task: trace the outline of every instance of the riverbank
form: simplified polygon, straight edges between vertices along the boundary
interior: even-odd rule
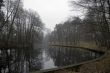
[[[106,56],[107,57],[110,54],[110,52],[107,52],[107,54],[101,57],[93,60],[90,60],[91,61],[83,62],[83,63],[74,66],[73,65],[67,66],[66,67],[63,67],[58,69],[58,68],[47,70],[46,71],[40,71],[40,73],[89,73],[89,71],[88,70],[86,71],[86,67],[88,69],[92,70],[92,69],[89,69],[93,67],[93,70],[95,71],[94,68],[98,69],[95,67],[94,67],[96,64],[94,64],[96,62],[98,63],[100,61],[104,60]],[[92,46],[91,44],[90,46],[86,46],[86,48],[84,48],[85,46],[84,45],[80,45],[80,46],[76,47],[72,45],[66,45],[66,46],[65,45],[59,45],[59,44],[58,45],[50,45],[50,46],[71,47],[73,48],[74,47],[74,48],[82,48],[82,50],[85,49],[85,50],[96,51],[96,52],[103,52],[104,53],[106,51],[100,50],[100,48],[97,46],[95,47],[95,49],[92,47],[91,49],[90,46]],[[39,72],[32,72],[32,73],[39,73]],[[95,73],[95,72],[90,72],[90,73]],[[96,66],[99,66],[101,63],[99,63],[99,65]],[[91,64],[89,65],[89,64]],[[95,65],[93,66],[93,65]],[[85,68],[83,69],[83,68]],[[85,70],[83,71],[83,70]],[[81,47],[80,47],[81,46]],[[83,46],[83,47],[82,47]],[[97,48],[96,48],[97,47]],[[110,56],[109,56],[110,57]],[[103,64],[102,64],[103,65]],[[86,71],[86,72],[85,71]],[[88,71],[88,72],[87,72]],[[97,72],[96,72],[97,73]],[[100,73],[100,72],[99,72]]]
[[[53,69],[45,70],[40,71],[36,72],[31,72],[34,73],[82,73],[80,71],[82,66],[85,65],[95,62],[100,60],[104,60],[103,59],[105,56],[105,54],[103,55],[98,58],[88,61],[76,64],[62,67]]]
[[[96,50],[99,51],[97,50],[105,52],[106,51],[106,53],[103,58],[102,58],[98,60],[89,62],[90,63],[86,63],[82,65],[81,65],[78,67],[74,67],[66,69],[59,70],[51,72],[45,72],[48,73],[109,73],[110,71],[109,72],[110,68],[110,51],[107,51],[105,50],[107,49],[103,50],[99,50],[99,48],[96,48],[92,50]],[[51,46],[56,46],[69,47],[76,47],[71,45],[64,46],[66,45],[53,45]],[[88,48],[88,46],[85,47]],[[82,47],[82,46],[81,45],[81,47]],[[89,45],[89,47],[90,47],[90,46]]]
[[[81,66],[77,69],[77,71],[73,68],[61,70],[53,72],[51,73],[110,73],[110,51],[107,51],[107,52],[103,58],[95,62],[88,63]]]
[[[84,42],[83,41],[79,42],[80,43],[73,45],[75,44],[67,44],[55,43],[50,43],[49,46],[55,46],[68,47],[72,47],[79,48],[77,47],[84,48],[87,50],[87,49],[90,50],[88,49],[93,50],[100,51],[104,52],[108,49],[105,47],[100,46],[100,47],[94,42]]]
[[[83,73],[110,73],[110,51],[107,51],[107,52],[104,58],[98,61],[91,63],[83,65],[80,67],[80,71],[78,72]]]
[[[76,48],[80,48],[86,50],[96,52],[96,51],[101,53],[106,52],[106,51],[105,47],[104,49],[100,48],[101,49],[97,48],[96,49],[87,47],[79,46],[68,45],[64,46],[66,45],[51,45],[49,46],[54,46],[67,47]]]

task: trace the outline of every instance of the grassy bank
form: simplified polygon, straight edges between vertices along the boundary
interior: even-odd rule
[[[83,65],[78,68],[78,71],[74,71],[76,70],[73,68],[61,70],[53,72],[50,73],[110,73],[110,51],[107,51],[107,52],[104,58],[95,62],[88,63]],[[82,47],[89,48],[90,48],[102,50],[106,51],[106,48],[104,47],[98,47],[97,45],[93,43],[89,43],[81,42],[81,43],[76,46]],[[70,45],[68,46],[72,46],[74,45]]]
[[[62,70],[53,72],[52,73],[110,73],[110,51],[108,51],[104,58],[98,61],[86,64],[83,65],[79,67],[77,72],[74,70],[74,68]]]
[[[74,68],[62,69],[56,71],[50,72],[45,72],[48,73],[108,73],[110,72],[106,72],[104,71],[108,71],[110,67],[110,58],[109,60],[110,56],[110,51],[108,51],[106,55],[105,54],[104,58],[97,61],[92,62],[79,66],[81,67],[76,68],[72,67]],[[84,43],[80,43],[80,46],[76,45],[79,47],[91,48],[92,47],[94,49],[102,49],[96,45],[92,43],[86,43],[82,42]],[[68,46],[74,46],[72,45],[65,45]],[[32,72],[35,73],[39,73],[37,72]],[[62,46],[61,43],[60,46]],[[64,44],[63,46],[65,46]],[[59,46],[59,45],[58,44],[58,46]],[[102,70],[103,70],[103,71],[102,72]]]
[[[103,59],[96,62],[91,63],[87,64],[84,65],[80,67],[80,71],[78,72],[83,73],[110,73],[110,51],[107,51],[107,53]]]
[[[88,49],[93,50],[105,52],[107,49],[108,48],[96,45],[96,43],[94,42],[85,42],[81,41],[75,45],[73,44],[64,44],[58,43],[50,44],[50,46],[56,46],[67,47],[80,48],[84,49],[85,48],[86,50],[90,50]]]

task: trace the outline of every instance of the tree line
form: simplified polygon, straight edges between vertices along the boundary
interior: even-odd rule
[[[25,71],[29,70],[27,69],[29,68],[30,70],[31,64],[32,54],[34,47],[34,43],[42,43],[43,33],[42,29],[43,31],[44,24],[42,22],[38,13],[32,10],[26,10],[23,8],[23,4],[21,0],[0,0],[0,73],[25,73],[23,72],[29,73]],[[26,65],[26,69],[25,67]]]
[[[71,45],[78,46],[84,44],[85,42],[87,43],[91,43],[91,45],[95,44],[96,45],[99,47],[107,47],[109,50],[110,46],[110,0],[83,0],[75,1],[71,0],[70,2],[73,9],[76,7],[83,9],[87,10],[86,11],[86,14],[85,14],[83,19],[82,19],[79,17],[72,17],[63,23],[57,24],[56,25],[56,26],[53,32],[49,35],[50,39],[50,41],[49,39],[50,44],[55,44],[59,45],[57,44],[64,45]],[[86,45],[87,47],[87,44]]]

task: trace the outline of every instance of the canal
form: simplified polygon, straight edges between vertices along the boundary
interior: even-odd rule
[[[48,46],[50,47],[44,48],[35,49],[35,57],[33,58],[32,67],[33,70],[37,71],[49,69],[58,68],[70,65],[72,65],[84,62],[95,59],[103,55],[102,53],[96,52],[91,51],[82,49],[80,48],[65,47],[52,46]],[[37,52],[37,56],[36,54]]]

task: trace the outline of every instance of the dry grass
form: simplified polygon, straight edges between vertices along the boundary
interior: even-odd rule
[[[80,67],[80,73],[110,73],[110,51],[108,51],[105,57],[103,57],[105,58],[101,60],[93,63],[86,64]]]
[[[110,51],[108,51],[104,58],[96,62],[85,64],[81,66],[78,72],[76,72],[73,70],[72,69],[68,70],[63,70],[52,72],[53,73],[110,73]]]
[[[51,73],[110,73],[110,51],[107,51],[107,53],[104,58],[96,62],[85,64],[81,66],[78,72],[75,72],[75,70],[71,68],[71,69],[60,70],[52,72],[48,72]],[[96,45],[95,43],[91,42],[88,43],[84,42],[79,42],[81,43],[77,44],[77,46],[82,47],[88,48],[99,49],[99,50],[103,49],[107,50],[103,47],[101,47],[101,48]],[[71,46],[72,46],[72,45],[71,44]]]
[[[86,42],[80,41],[79,45],[80,47],[91,48],[95,48],[95,49],[99,47],[94,43],[96,42]]]

